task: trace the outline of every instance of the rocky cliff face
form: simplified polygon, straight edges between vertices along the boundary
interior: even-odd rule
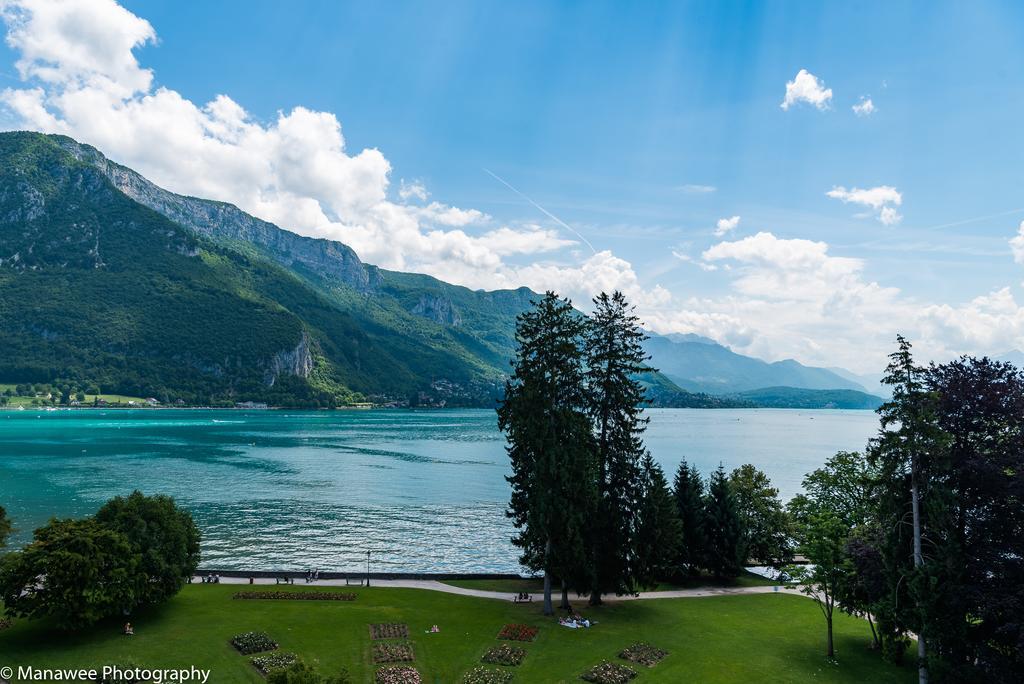
[[[162,189],[132,170],[110,161],[96,149],[64,137],[57,137],[59,144],[78,159],[97,168],[120,190],[133,199],[175,222],[209,238],[243,241],[265,248],[273,258],[288,267],[300,266],[322,277],[338,280],[363,293],[371,293],[379,288],[381,280],[378,268],[363,263],[351,248],[339,242],[301,236],[249,215],[231,204],[179,195]]]
[[[281,375],[288,375],[306,378],[310,376],[314,366],[314,360],[311,348],[311,343],[308,333],[304,331],[298,344],[294,349],[279,352],[270,359],[265,375],[265,381],[268,386],[272,386]]]
[[[441,296],[435,296],[424,294],[419,299],[415,306],[411,309],[411,313],[427,318],[439,324],[447,326],[459,326],[462,322],[462,317],[449,298]]]

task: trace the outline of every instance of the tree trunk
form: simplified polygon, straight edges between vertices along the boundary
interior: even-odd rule
[[[560,608],[562,609],[569,610],[571,607],[569,601],[567,584],[563,581],[561,585],[562,590],[561,599],[561,603]]]
[[[589,605],[593,606],[597,606],[602,605],[602,600],[600,590],[595,589],[590,593]]]
[[[923,560],[921,536],[920,506],[916,455],[911,468],[911,485],[912,501],[914,568],[919,570],[923,564]],[[923,622],[917,634],[917,641],[919,684],[928,684],[929,676],[926,659],[926,646]]]
[[[834,659],[833,629],[833,621],[831,616],[826,617],[827,627],[827,659]]]
[[[552,603],[552,584],[550,571],[545,566],[544,578],[544,603],[543,614],[549,616],[554,614]],[[550,557],[552,544],[550,539],[548,539],[545,546],[545,565],[550,562]]]
[[[873,640],[873,650],[877,650],[881,648],[880,640],[874,625],[872,617],[869,611],[865,613],[865,614],[870,626]]]

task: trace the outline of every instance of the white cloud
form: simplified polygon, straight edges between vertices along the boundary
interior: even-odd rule
[[[878,186],[866,189],[854,187],[849,190],[843,186],[835,186],[825,194],[831,198],[841,200],[844,204],[851,203],[867,207],[877,212],[877,219],[885,225],[897,225],[903,218],[894,207],[902,205],[902,194],[893,186]]]
[[[1006,287],[958,305],[929,304],[866,278],[862,259],[833,255],[828,244],[819,241],[780,238],[767,231],[741,239],[717,243],[703,252],[701,262],[724,267],[719,271],[731,279],[729,292],[720,296],[672,301],[670,305],[645,312],[644,319],[655,332],[695,332],[723,341],[739,351],[771,360],[796,357],[803,362],[847,367],[860,372],[877,372],[882,368],[899,332],[912,339],[920,359],[945,360],[966,352],[992,354],[1019,347],[1024,333],[1024,309]],[[1024,249],[1024,231],[1018,244]]]
[[[859,102],[852,106],[852,111],[858,116],[863,117],[867,117],[873,114],[877,109],[870,98],[866,98],[862,96]]]
[[[721,218],[716,223],[716,227],[714,231],[714,235],[720,237],[734,230],[740,224],[740,216],[736,215],[729,218]]]
[[[691,184],[685,184],[679,188],[685,193],[690,194],[707,194],[714,193],[717,189],[716,187],[711,185]]]
[[[400,187],[398,192],[399,198],[403,201],[408,201],[413,199],[417,199],[421,201],[427,201],[429,194],[425,186],[422,182],[418,181],[406,182],[403,178],[400,183]]]
[[[780,106],[783,110],[787,110],[792,106],[800,102],[805,102],[814,106],[819,110],[828,110],[832,95],[832,89],[824,87],[824,83],[818,78],[804,69],[801,69],[793,80],[786,83],[786,90],[785,97]]]
[[[1012,238],[1009,242],[1015,262],[1017,263],[1024,264],[1024,220],[1019,224],[1017,235]]]

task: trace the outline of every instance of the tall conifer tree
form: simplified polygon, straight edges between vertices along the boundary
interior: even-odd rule
[[[682,537],[676,566],[682,571],[692,575],[697,575],[703,566],[706,546],[704,514],[704,482],[699,472],[688,464],[685,459],[680,464],[675,475],[673,492],[682,529]]]
[[[594,452],[585,396],[582,346],[585,321],[568,301],[549,291],[533,308],[518,317],[516,333],[518,348],[512,375],[506,384],[504,399],[498,409],[499,427],[506,435],[512,475],[507,478],[512,490],[508,513],[518,531],[512,542],[522,550],[521,562],[529,568],[544,572],[544,613],[552,615],[551,584],[554,577],[578,584],[586,571],[586,527],[595,510],[595,487]]]
[[[673,495],[661,466],[656,463],[648,452],[641,463],[642,497],[638,515],[636,576],[640,586],[653,586],[660,579],[668,578],[674,573],[682,539],[682,529]]]
[[[642,437],[648,420],[642,416],[646,401],[644,388],[635,377],[650,369],[641,343],[646,339],[634,310],[620,291],[610,295],[603,293],[594,299],[594,309],[587,335],[586,356],[589,409],[593,425],[598,474],[597,483],[597,510],[590,529],[591,605],[601,604],[601,594],[610,593],[621,594],[635,591],[636,577],[634,565],[636,520],[640,497],[640,462],[645,452]]]
[[[720,465],[710,477],[707,497],[705,501],[706,559],[706,568],[718,577],[732,577],[740,574],[745,558],[744,537],[742,523],[736,501],[722,465]]]

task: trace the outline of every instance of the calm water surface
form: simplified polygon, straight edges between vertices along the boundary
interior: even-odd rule
[[[365,566],[366,550],[372,551],[373,570],[519,572],[515,550],[508,541],[513,531],[503,514],[508,495],[508,464],[493,410],[323,412],[166,410],[106,411],[83,410],[58,412],[0,411],[0,505],[6,506],[18,529],[14,543],[26,542],[32,530],[52,516],[78,516],[92,513],[110,497],[139,489],[146,493],[167,493],[191,510],[203,532],[203,566],[220,568],[357,570]],[[728,469],[751,462],[769,474],[785,500],[799,491],[801,478],[837,450],[860,450],[879,425],[875,413],[860,411],[722,410],[663,410],[649,410],[648,448],[670,475],[683,456],[706,474],[721,462]]]

